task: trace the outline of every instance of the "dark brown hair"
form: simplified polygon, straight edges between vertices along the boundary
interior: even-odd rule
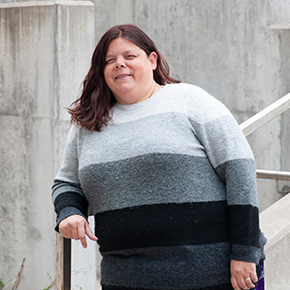
[[[117,25],[108,30],[102,37],[97,45],[93,54],[89,71],[85,78],[81,95],[76,101],[72,103],[72,108],[68,108],[68,110],[71,115],[71,121],[80,126],[89,130],[101,131],[102,127],[107,125],[111,118],[110,115],[110,109],[115,105],[116,101],[111,91],[108,87],[105,81],[104,76],[105,60],[108,48],[111,41],[119,37],[122,37],[130,41],[142,49],[148,56],[154,51],[157,55],[157,66],[153,73],[155,82],[160,85],[164,85],[167,83],[179,83],[180,81],[169,76],[170,70],[167,62],[157,48],[153,41],[140,29],[134,25],[130,24],[126,24],[124,25]]]

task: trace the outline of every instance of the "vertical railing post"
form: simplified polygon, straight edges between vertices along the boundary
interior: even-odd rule
[[[56,236],[56,290],[63,290],[64,280],[64,253],[64,239],[61,234],[57,233]]]
[[[63,246],[63,260],[64,264],[63,271],[63,277],[64,285],[63,289],[66,290],[71,290],[71,240],[69,239],[64,238],[63,241],[64,241]]]
[[[71,240],[70,240],[63,238],[61,234],[57,234],[56,237],[56,290],[71,290]]]

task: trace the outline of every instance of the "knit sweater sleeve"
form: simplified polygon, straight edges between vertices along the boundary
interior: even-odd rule
[[[218,175],[225,185],[226,191],[226,199],[228,210],[230,236],[232,248],[231,259],[258,263],[262,255],[262,247],[265,242],[259,228],[259,218],[258,199],[256,181],[255,161],[250,147],[245,137],[235,119],[226,107],[220,102],[205,92],[201,90],[196,104],[191,116],[191,121],[194,132],[202,144],[210,162]]]
[[[58,230],[58,226],[61,221],[67,217],[73,215],[81,215],[87,219],[88,204],[87,199],[83,192],[79,181],[78,174],[78,151],[77,144],[78,128],[72,126],[69,132],[66,146],[65,150],[64,159],[63,163],[54,180],[52,188],[52,199],[57,217],[56,226],[56,230]]]

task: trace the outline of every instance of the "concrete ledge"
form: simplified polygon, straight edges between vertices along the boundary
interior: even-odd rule
[[[290,195],[287,195],[281,199],[271,206],[265,210],[260,214],[261,226],[262,230],[266,236],[268,240],[266,247],[266,251],[270,250],[270,248],[278,242],[284,237],[290,233],[290,215],[289,211],[290,207]]]
[[[261,213],[260,216],[261,228],[268,240],[265,249],[266,258],[265,265],[265,281],[266,290],[284,290],[289,288],[290,282],[290,270],[289,266],[290,262],[290,215],[289,211],[290,205],[290,193],[284,197]]]
[[[290,23],[286,23],[284,24],[273,24],[267,27],[270,29],[277,30],[285,30],[290,29]]]
[[[33,7],[38,6],[36,7],[45,6],[63,5],[70,6],[94,6],[94,4],[92,2],[88,1],[67,1],[63,0],[65,1],[38,1],[22,2],[6,3],[0,4],[0,8],[18,8],[29,7]]]

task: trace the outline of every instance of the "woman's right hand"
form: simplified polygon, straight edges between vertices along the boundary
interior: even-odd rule
[[[84,248],[88,247],[87,246],[86,235],[93,241],[97,241],[98,239],[93,233],[86,219],[80,215],[73,215],[66,218],[60,222],[59,226],[59,230],[60,232],[65,238],[70,239],[80,240],[83,247]]]

